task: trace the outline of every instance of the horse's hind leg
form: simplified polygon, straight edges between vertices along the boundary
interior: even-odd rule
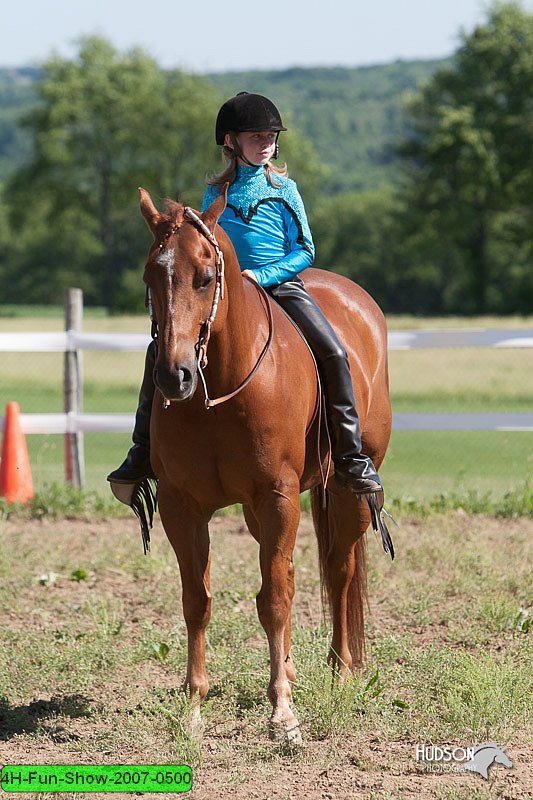
[[[322,509],[320,491],[312,490],[313,515],[318,542],[322,584],[327,594],[332,620],[332,638],[328,660],[342,680],[346,672],[361,665],[364,653],[364,608],[366,601],[366,545],[364,534],[371,520],[366,502],[348,491],[335,489],[328,491],[327,510]]]
[[[162,522],[167,536],[176,554],[181,574],[183,611],[188,633],[188,658],[187,671],[184,687],[192,702],[203,700],[209,688],[205,662],[205,632],[210,619],[211,609],[210,578],[210,542],[207,521],[201,521],[193,518],[185,505],[174,492],[167,490],[160,484],[158,494],[158,501]],[[194,713],[199,717],[199,703]]]
[[[291,651],[291,615],[290,611],[285,628],[284,637],[285,671],[286,669],[287,678],[291,683],[295,683],[297,678]],[[260,543],[261,531],[260,525],[249,506],[243,506],[243,512],[247,526],[251,534],[258,543]],[[291,608],[295,591],[294,572],[294,566],[291,558],[288,568],[288,590]]]
[[[279,481],[276,487],[261,498],[261,502],[254,506],[253,513],[259,527],[260,560],[262,584],[257,600],[258,616],[268,637],[270,656],[270,679],[268,693],[273,708],[270,720],[270,734],[272,738],[283,739],[296,743],[302,742],[298,722],[291,708],[292,695],[286,660],[287,654],[286,638],[291,609],[293,586],[290,567],[300,515],[298,478],[295,474],[292,480]]]

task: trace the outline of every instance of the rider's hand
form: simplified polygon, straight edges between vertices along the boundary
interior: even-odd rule
[[[243,272],[242,270],[242,275],[247,277],[257,283],[257,279],[253,270],[244,270]]]

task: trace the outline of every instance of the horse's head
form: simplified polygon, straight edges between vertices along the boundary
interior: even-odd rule
[[[157,326],[158,352],[154,374],[155,384],[167,400],[183,401],[191,398],[196,390],[198,353],[201,337],[205,335],[207,321],[213,314],[215,296],[218,300],[217,281],[223,291],[223,281],[216,247],[209,238],[226,204],[225,192],[202,214],[196,215],[180,204],[171,202],[163,214],[157,211],[148,192],[140,188],[140,201],[141,211],[154,236],[154,242],[150,250],[144,273],[144,278],[152,308],[153,318]],[[217,325],[224,321],[224,309],[218,309]]]
[[[495,763],[501,764],[508,768],[512,768],[513,765],[512,762],[507,755],[501,748],[497,748],[497,751],[495,757]]]

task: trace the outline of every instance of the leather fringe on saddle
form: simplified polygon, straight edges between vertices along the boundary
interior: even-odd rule
[[[135,487],[131,500],[130,505],[139,520],[141,531],[144,552],[145,556],[150,550],[150,530],[153,526],[153,522],[154,514],[157,508],[157,481],[149,478],[143,478]]]
[[[384,552],[390,554],[392,560],[394,560],[395,554],[393,542],[391,536],[384,518],[384,514],[391,519],[394,524],[399,527],[393,518],[382,506],[380,507],[378,500],[378,493],[364,494],[370,510],[372,526],[375,533],[380,533]]]

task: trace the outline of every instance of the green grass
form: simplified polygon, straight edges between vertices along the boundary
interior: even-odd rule
[[[393,434],[382,472],[383,480],[391,497],[412,497],[421,501],[445,493],[465,494],[468,490],[482,495],[488,493],[498,497],[516,488],[533,475],[533,432],[438,431],[416,432],[398,431]]]
[[[10,320],[21,319],[25,321],[41,319],[52,320],[56,323],[63,320],[63,307],[59,305],[34,305],[14,304],[0,303],[0,319]],[[89,319],[106,317],[107,313],[104,308],[96,307],[84,307],[84,317]]]
[[[127,434],[116,434],[94,433],[84,435],[85,465],[85,489],[107,494],[109,488],[106,478],[107,474],[121,463],[131,443],[131,437]],[[64,440],[62,435],[28,435],[26,438],[34,486],[37,491],[42,491],[47,485],[65,480],[64,457]]]
[[[392,406],[395,413],[495,413],[532,412],[532,397],[524,387],[522,391],[514,391],[512,395],[507,395],[478,391],[468,391],[464,389],[455,392],[451,391],[395,392],[391,398]]]
[[[528,366],[531,356],[530,349],[501,350],[486,348],[469,348],[459,349],[433,348],[407,351],[392,351],[389,355],[389,366],[392,406],[395,411],[461,411],[465,412],[484,411],[531,411],[533,404],[533,395],[528,377]]]

